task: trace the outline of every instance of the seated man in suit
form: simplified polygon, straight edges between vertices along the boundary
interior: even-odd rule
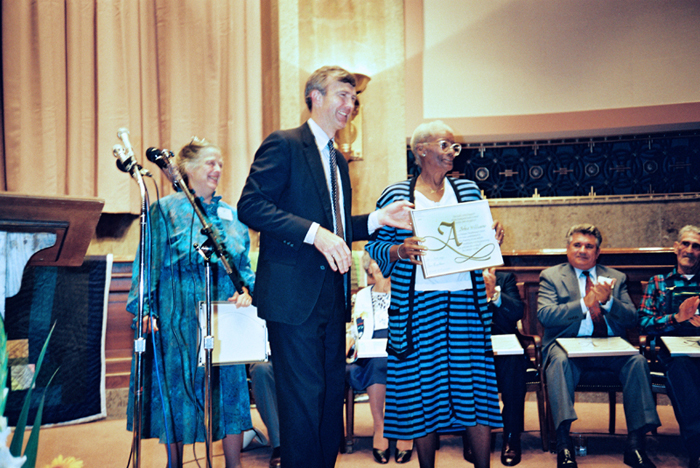
[[[650,346],[658,345],[658,336],[700,336],[700,317],[697,312],[700,304],[700,297],[694,295],[685,300],[677,307],[670,305],[670,291],[678,287],[694,287],[700,289],[700,279],[697,273],[700,268],[700,228],[688,225],[682,228],[674,245],[674,251],[677,256],[677,267],[667,275],[658,275],[651,278],[648,284],[639,313],[641,332],[649,335]],[[667,392],[673,406],[683,440],[690,457],[689,467],[700,468],[700,407],[697,403],[697,399],[700,394],[700,359],[686,356],[671,357],[666,349],[659,353],[659,359],[667,375]]]
[[[526,385],[527,359],[524,354],[499,356],[494,357],[498,388],[503,405],[502,410],[503,426],[503,443],[501,451],[501,463],[505,466],[516,466],[521,460],[521,434],[524,428],[524,405],[527,389]],[[507,272],[497,272],[493,268],[483,270],[483,274],[489,305],[493,312],[492,335],[515,334],[518,320],[522,319],[524,312],[524,303],[521,299],[514,274]],[[463,434],[463,444],[464,458],[473,464],[473,458],[467,435]]]
[[[624,463],[635,468],[651,468],[655,467],[646,454],[644,444],[646,432],[660,425],[651,390],[651,379],[647,362],[643,355],[569,358],[556,339],[566,337],[587,337],[624,336],[626,329],[637,325],[636,309],[627,291],[626,276],[619,271],[596,264],[603,238],[600,232],[593,224],[574,225],[567,234],[567,262],[544,270],[540,276],[538,303],[538,318],[544,328],[543,347],[543,359],[550,405],[556,431],[557,466],[563,468],[577,468],[570,433],[571,423],[578,418],[574,409],[574,391],[583,370],[591,369],[609,370],[617,374],[623,387],[623,402],[628,431],[627,445],[624,452]]]

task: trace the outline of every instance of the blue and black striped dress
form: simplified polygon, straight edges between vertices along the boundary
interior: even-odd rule
[[[374,240],[367,244],[366,249],[377,262],[384,275],[392,278],[391,304],[389,314],[389,329],[387,383],[384,428],[384,437],[406,439],[421,437],[433,432],[446,432],[457,431],[476,424],[498,427],[502,426],[491,342],[491,314],[487,306],[484,282],[480,270],[471,274],[473,288],[455,291],[415,291],[415,275],[423,273],[407,260],[390,261],[389,251],[391,246],[402,243],[413,232],[389,227],[382,227]],[[377,203],[378,209],[398,200],[414,201],[415,178],[386,187]],[[447,178],[459,202],[481,200],[479,188],[472,181]]]

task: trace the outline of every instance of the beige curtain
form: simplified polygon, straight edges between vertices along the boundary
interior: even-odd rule
[[[225,166],[219,194],[234,205],[239,196],[254,153],[262,138],[260,0],[2,0],[2,128],[5,149],[0,155],[0,189],[24,194],[98,197],[105,200],[105,213],[139,213],[139,194],[134,180],[116,169],[111,147],[120,142],[116,135],[118,128],[127,127],[138,160],[153,173],[163,195],[171,191],[169,183],[158,168],[145,160],[145,150],[152,146],[177,151],[195,135],[215,142],[224,150]],[[152,184],[148,183],[152,201],[156,195]]]

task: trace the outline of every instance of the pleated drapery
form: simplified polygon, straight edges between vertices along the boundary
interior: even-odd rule
[[[218,144],[223,149],[225,165],[218,193],[233,205],[239,196],[254,153],[262,137],[260,2],[249,0],[2,0],[2,119],[0,127],[4,143],[0,157],[0,189],[17,193],[49,196],[62,195],[104,198],[107,213],[139,213],[138,188],[128,175],[117,170],[111,148],[118,143],[117,129],[127,127],[137,159],[154,174],[163,194],[170,192],[170,184],[158,168],[145,160],[147,147],[168,148],[175,152],[195,135]]]

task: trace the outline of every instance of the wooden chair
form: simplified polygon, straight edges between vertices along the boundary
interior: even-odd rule
[[[658,403],[658,394],[663,394],[667,395],[667,378],[664,366],[658,361],[658,355],[660,347],[657,339],[652,347],[652,340],[646,335],[639,335],[639,344],[640,350],[647,360],[649,364],[652,386],[652,392],[655,403]],[[641,281],[642,291],[646,291],[648,281]],[[655,427],[652,431],[653,434],[658,433]]]
[[[543,395],[546,417],[545,430],[541,429],[544,450],[552,450],[556,445],[554,424],[549,405],[546,383],[541,355],[542,350],[541,341],[544,333],[544,329],[537,318],[537,297],[540,283],[531,282],[522,285],[526,305],[525,314],[519,326],[519,334],[539,340],[535,346],[533,363],[539,374],[540,393]],[[616,393],[622,391],[622,387],[617,376],[612,372],[601,370],[583,372],[579,383],[576,388],[575,392],[600,392],[608,394],[608,403],[609,421],[608,430],[610,434],[615,434],[616,416]],[[532,355],[532,350],[527,352]]]
[[[345,436],[339,452],[349,454],[354,452],[354,414],[355,392],[351,386],[346,381],[345,394]]]
[[[527,392],[536,391],[539,424],[541,436],[542,450],[546,452],[549,448],[549,427],[546,417],[546,390],[544,386],[542,363],[542,328],[536,316],[536,309],[532,309],[531,304],[532,294],[536,305],[537,284],[533,289],[532,284],[518,283],[517,284],[521,296],[526,304],[523,319],[517,323],[517,336],[530,361],[527,371]]]

